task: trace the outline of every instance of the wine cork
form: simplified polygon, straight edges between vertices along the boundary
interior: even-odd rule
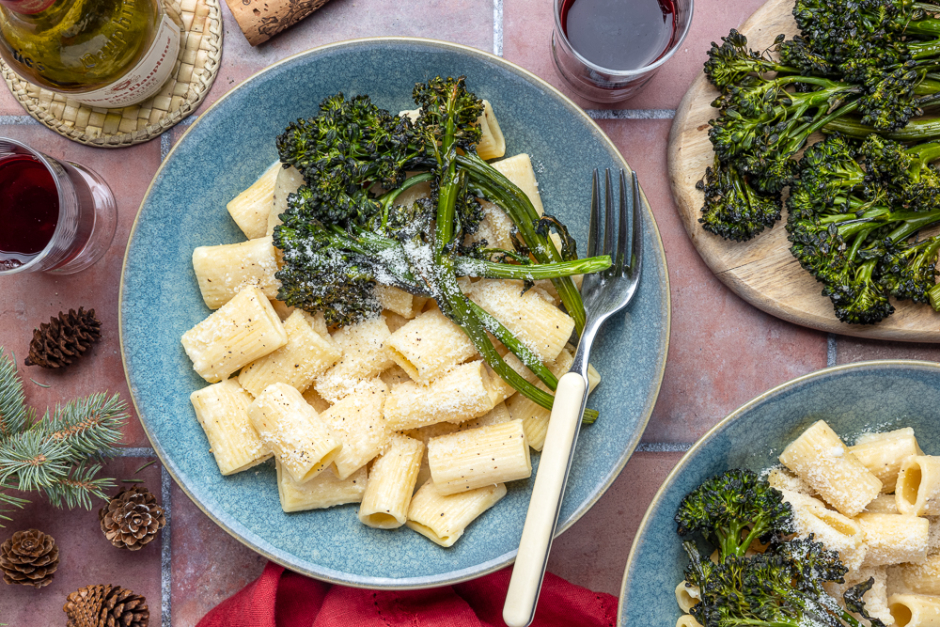
[[[240,28],[252,47],[262,43],[306,17],[324,5],[329,0],[225,0]]]

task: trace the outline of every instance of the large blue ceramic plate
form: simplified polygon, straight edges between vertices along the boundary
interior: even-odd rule
[[[466,75],[469,88],[492,102],[508,142],[508,155],[525,151],[532,155],[547,210],[567,223],[578,241],[586,241],[591,169],[627,167],[613,144],[579,108],[538,78],[492,55],[461,46],[418,39],[373,39],[344,42],[299,54],[261,72],[231,91],[196,121],[165,160],[143,202],[126,253],[120,304],[123,356],[129,385],[139,416],[161,460],[186,493],[218,524],[254,550],[296,571],[347,585],[396,588],[433,586],[469,579],[511,563],[519,540],[532,482],[512,483],[507,497],[473,524],[456,546],[445,550],[410,530],[382,531],[361,526],[354,506],[287,515],[280,510],[273,466],[265,465],[227,478],[220,475],[189,403],[189,393],[206,385],[194,372],[179,340],[182,334],[211,313],[202,303],[190,261],[194,247],[243,241],[243,236],[227,214],[225,204],[257,178],[276,157],[274,139],[291,120],[312,115],[322,98],[335,93],[369,94],[378,105],[394,112],[413,107],[410,96],[415,83],[440,75]],[[663,248],[652,215],[647,211],[643,284],[628,313],[607,325],[591,357],[605,379],[590,402],[602,415],[596,424],[583,430],[561,514],[561,530],[571,525],[599,498],[627,462],[648,420],[661,383],[669,333],[669,291]]]
[[[675,627],[680,612],[673,593],[689,560],[682,548],[673,517],[683,497],[709,477],[732,468],[747,468],[757,471],[777,464],[777,457],[786,446],[815,421],[823,418],[847,444],[866,431],[885,431],[912,426],[922,449],[929,454],[940,454],[940,364],[933,362],[905,361],[873,361],[829,368],[793,380],[767,392],[732,413],[699,440],[686,454],[668,477],[654,498],[635,537],[625,572],[620,600],[619,625],[642,625],[646,627]]]

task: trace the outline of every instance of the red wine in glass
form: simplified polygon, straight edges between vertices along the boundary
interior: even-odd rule
[[[59,205],[58,194],[54,178],[44,164],[30,155],[16,155],[0,158],[0,269],[11,269],[27,263],[42,251],[52,239],[59,217]]]
[[[675,43],[677,28],[677,14],[674,0],[564,0],[561,5],[560,24],[572,48],[583,57],[595,65],[614,71],[639,70],[653,63],[665,54]]]
[[[115,233],[117,217],[114,197],[105,181],[93,171],[79,164],[57,160],[11,138],[0,137],[0,277],[21,272],[53,272],[64,274],[79,272],[89,267],[102,257],[109,247]]]

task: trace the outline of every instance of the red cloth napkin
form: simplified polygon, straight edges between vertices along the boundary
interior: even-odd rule
[[[209,612],[196,627],[504,627],[502,608],[511,573],[511,567],[468,582],[440,588],[406,591],[375,591],[331,585],[294,573],[269,562],[259,578]],[[608,594],[592,592],[549,573],[546,574],[533,627],[616,627],[618,599]]]

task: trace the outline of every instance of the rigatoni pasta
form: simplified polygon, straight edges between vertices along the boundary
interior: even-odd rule
[[[912,429],[908,427],[889,432],[873,434],[864,434],[849,449],[866,468],[882,482],[882,492],[894,492],[902,462],[911,455],[920,455],[921,451]]]
[[[386,342],[389,356],[417,383],[424,385],[441,376],[453,367],[470,359],[478,354],[475,346],[463,330],[445,316],[436,308],[419,315],[393,333]]]
[[[399,434],[392,434],[387,449],[373,464],[369,474],[368,484],[359,511],[359,520],[367,526],[385,529],[397,528],[405,524],[425,446],[421,441]]]
[[[207,318],[185,333],[181,340],[185,351],[193,363],[194,370],[209,383],[221,381],[248,364],[280,348],[287,343],[287,335],[279,318],[267,298],[256,286],[243,288],[237,295]]]
[[[315,332],[308,323],[307,319],[301,311],[294,311],[283,324],[288,340],[284,346],[254,362],[242,370],[239,376],[239,383],[249,392],[256,397],[271,384],[279,382],[292,386],[302,393],[311,385],[316,377],[324,372],[340,359],[341,354],[338,348]]]
[[[908,457],[902,462],[898,476],[896,490],[896,503],[900,513],[918,516],[940,514],[940,457],[916,455]]]
[[[792,471],[825,500],[846,516],[852,517],[861,512],[881,492],[882,484],[850,451],[825,421],[820,420],[807,429],[782,452],[779,458],[782,464]]]
[[[275,383],[264,390],[254,401],[248,411],[249,418],[263,441],[271,447],[280,463],[296,482],[302,483],[316,476],[328,467],[339,452],[342,444],[319,418],[315,410],[306,403],[298,390],[283,383]]]
[[[462,493],[450,495],[441,494],[432,482],[428,481],[414,494],[408,511],[407,526],[440,546],[450,547],[463,535],[467,527],[486,510],[492,507],[507,494],[505,484],[493,485]]]
[[[523,292],[522,281],[496,280],[484,279],[472,284],[470,288],[469,297],[494,317],[543,361],[555,360],[567,343],[574,329],[574,322],[572,318],[531,290]]]
[[[267,233],[268,220],[274,198],[275,182],[282,166],[281,162],[276,162],[249,187],[236,196],[226,207],[231,217],[249,240],[264,237]]]
[[[272,456],[271,448],[263,442],[249,420],[248,411],[253,399],[239,384],[235,379],[228,379],[193,392],[190,397],[197,418],[205,432],[213,455],[222,475],[229,475],[246,470],[264,461]]]
[[[475,361],[458,366],[427,386],[420,386],[412,382],[405,382],[393,388],[386,402],[385,417],[393,430],[411,429],[442,422],[458,423],[482,416],[492,410],[501,399],[482,361]]]
[[[520,419],[503,423],[476,428],[434,438],[428,442],[428,454],[431,477],[439,492],[445,495],[468,491],[488,485],[528,478],[532,471],[529,449]]]
[[[268,299],[274,299],[281,284],[274,275],[278,269],[272,237],[263,237],[242,243],[213,246],[204,246],[196,248],[193,253],[193,267],[204,302],[211,309],[217,309],[233,298],[240,290],[247,286],[257,286]]]
[[[361,502],[366,489],[368,472],[365,467],[343,479],[339,479],[331,472],[322,472],[312,479],[301,483],[294,480],[290,473],[286,472],[280,462],[276,460],[276,469],[279,498],[283,512],[287,513],[318,509],[324,509],[340,505]]]
[[[359,386],[350,394],[320,414],[320,418],[340,441],[342,448],[333,460],[336,475],[341,479],[347,478],[378,455],[389,442],[391,435],[382,411],[388,389],[382,381],[377,378]]]
[[[318,393],[329,402],[334,403],[353,391],[362,381],[371,379],[394,364],[384,344],[391,334],[383,317],[375,317],[341,329],[334,334],[333,339],[343,355],[339,361],[329,370],[317,378],[314,385]]]

